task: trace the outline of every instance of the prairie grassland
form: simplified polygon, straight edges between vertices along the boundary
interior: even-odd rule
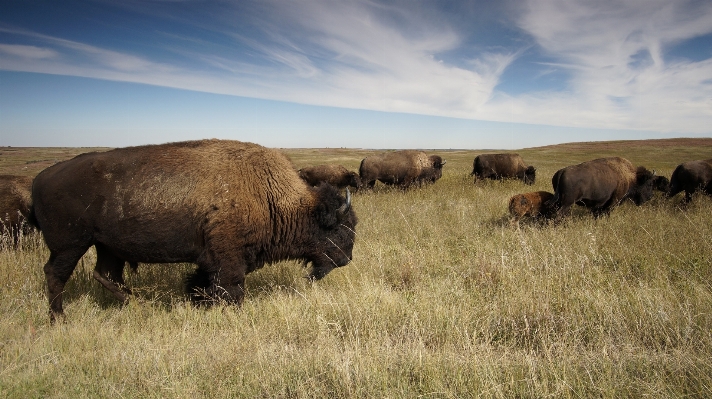
[[[354,194],[353,201],[359,220],[353,262],[315,283],[309,283],[298,261],[270,265],[248,276],[246,299],[242,307],[216,306],[209,309],[191,307],[183,293],[182,280],[193,265],[141,265],[136,276],[127,272],[127,282],[136,291],[130,303],[122,307],[91,276],[95,252],[89,250],[70,279],[65,297],[66,323],[49,326],[42,268],[48,256],[40,235],[25,236],[19,249],[2,248],[0,260],[0,397],[288,397],[292,398],[431,397],[712,397],[712,198],[698,195],[688,207],[680,208],[680,200],[657,197],[639,208],[628,202],[596,221],[584,209],[575,209],[570,218],[557,227],[522,221],[520,228],[511,227],[506,214],[508,197],[519,192],[551,189],[550,178],[558,168],[601,156],[622,155],[669,177],[675,165],[687,160],[712,157],[712,139],[696,145],[628,143],[535,148],[518,151],[526,161],[538,167],[536,185],[527,186],[515,181],[473,183],[469,175],[476,151],[438,151],[448,162],[442,179],[430,186],[405,191],[379,186],[372,192]],[[287,150],[297,167],[334,161],[356,170],[362,157],[376,151],[358,150]]]

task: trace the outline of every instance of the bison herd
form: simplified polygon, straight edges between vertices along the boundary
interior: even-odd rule
[[[351,205],[351,188],[356,192],[372,189],[377,181],[404,189],[433,183],[440,179],[445,162],[440,156],[414,150],[391,151],[363,158],[357,173],[339,165],[319,165],[295,170],[290,160],[280,152],[254,144],[223,140],[204,140],[125,148],[83,154],[45,169],[34,178],[0,175],[0,232],[15,244],[29,223],[41,231],[51,255],[44,267],[51,321],[63,315],[62,293],[81,256],[93,245],[97,252],[94,278],[124,303],[131,291],[124,285],[123,272],[125,264],[190,262],[198,267],[185,283],[192,298],[198,302],[220,300],[238,304],[243,300],[245,275],[272,262],[290,259],[313,265],[308,277],[314,281],[351,261],[356,232],[357,217]],[[567,216],[574,204],[587,207],[595,217],[605,215],[627,198],[639,205],[649,200],[656,189],[671,197],[684,191],[686,204],[697,190],[712,196],[712,159],[683,162],[674,171],[670,180],[618,156],[593,160],[559,169],[552,177],[553,192],[541,191],[516,194],[508,202],[512,222],[527,217],[558,221]],[[481,154],[474,159],[471,175],[476,183],[481,179],[517,179],[528,185],[534,184],[536,169],[516,154]]]

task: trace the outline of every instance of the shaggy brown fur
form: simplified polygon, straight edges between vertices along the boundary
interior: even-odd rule
[[[513,195],[510,199],[509,204],[509,212],[512,217],[512,222],[518,223],[520,219],[526,216],[538,218],[539,217],[549,217],[551,213],[549,207],[545,204],[553,198],[554,194],[544,191],[539,191]]]
[[[348,187],[353,187],[357,189],[361,187],[361,183],[358,173],[350,171],[341,165],[330,165],[320,165],[302,168],[298,172],[300,177],[312,186],[318,186],[320,183],[325,182],[341,189]]]
[[[471,173],[474,177],[475,184],[478,179],[506,179],[511,178],[518,179],[529,185],[535,183],[536,169],[532,166],[527,166],[520,155],[515,153],[505,153],[501,154],[483,154],[476,157],[473,162],[473,169]]]
[[[643,167],[636,168],[626,159],[618,157],[597,159],[561,169],[555,173],[551,180],[556,194],[549,205],[557,207],[557,219],[567,215],[574,203],[588,207],[595,217],[607,214],[625,198],[629,198],[639,205],[649,200],[653,194],[653,180],[654,174]]]
[[[24,176],[4,175],[0,175],[0,234],[10,236],[14,245],[18,245],[19,237],[22,235],[30,232],[32,228],[27,222],[30,215],[32,178]]]
[[[198,272],[207,285],[189,287],[205,293],[209,297],[240,303],[244,295],[244,276],[268,263],[289,259],[301,259],[312,264],[311,279],[323,278],[331,269],[350,263],[357,220],[349,202],[327,183],[313,189],[300,179],[290,161],[280,152],[253,144],[234,141],[204,140],[118,149],[100,153],[87,153],[47,168],[36,177],[32,193],[34,214],[50,250],[50,258],[45,267],[52,320],[63,313],[62,298],[64,286],[82,255],[92,245],[96,246],[97,260],[94,276],[121,301],[127,300],[122,273],[124,261],[154,263],[192,262],[198,264]]]
[[[442,175],[442,169],[446,162],[438,155],[428,156],[424,151],[410,150],[401,150],[374,155],[364,158],[361,163],[359,170],[362,185],[366,188],[372,188],[377,180],[389,185],[395,185],[405,188],[415,185],[436,182]]]

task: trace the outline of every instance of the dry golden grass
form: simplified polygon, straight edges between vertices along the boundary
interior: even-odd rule
[[[698,195],[686,209],[679,208],[680,198],[669,200],[659,197],[639,208],[626,203],[599,221],[577,208],[567,221],[556,227],[523,222],[519,229],[510,227],[506,213],[509,196],[524,191],[551,190],[550,178],[558,168],[604,155],[621,155],[669,177],[678,162],[712,157],[712,141],[690,147],[651,145],[573,148],[555,147],[519,150],[526,161],[538,167],[538,182],[532,187],[513,181],[472,183],[469,173],[476,151],[437,151],[448,161],[443,178],[432,186],[404,191],[377,186],[373,192],[354,194],[354,206],[360,220],[352,263],[313,285],[304,278],[306,271],[295,261],[265,267],[247,277],[247,297],[242,307],[218,306],[209,309],[193,308],[182,293],[182,280],[192,265],[140,265],[138,274],[126,276],[136,295],[122,308],[91,276],[94,253],[90,250],[72,275],[65,298],[66,324],[49,326],[42,268],[48,255],[39,235],[24,237],[20,249],[3,248],[0,259],[0,397],[320,397],[438,397],[710,397],[712,393],[712,198]],[[297,167],[335,161],[355,170],[363,157],[375,151],[359,150],[287,150]]]

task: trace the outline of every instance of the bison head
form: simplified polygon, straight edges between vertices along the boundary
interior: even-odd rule
[[[653,179],[653,188],[658,191],[660,191],[664,193],[668,193],[670,190],[670,180],[664,176],[655,176]]]
[[[524,183],[528,185],[531,185],[535,183],[536,173],[536,168],[533,166],[529,166],[525,169],[524,174]]]
[[[650,171],[643,167],[638,167],[636,171],[636,178],[634,183],[629,190],[627,197],[633,200],[636,205],[641,205],[649,200],[653,197],[653,186],[655,173]]]
[[[340,195],[337,189],[328,184],[322,184],[317,187],[318,203],[314,210],[314,217],[316,221],[316,231],[312,231],[312,235],[307,251],[305,264],[312,262],[312,269],[308,277],[312,280],[318,280],[324,277],[334,268],[347,265],[352,260],[352,253],[355,237],[355,226],[357,222],[356,216],[351,206],[351,195],[347,188],[346,193],[346,198]]]
[[[437,169],[442,169],[442,167],[447,163],[440,156],[436,155],[430,155],[429,158],[431,162],[433,167]]]
[[[359,175],[355,172],[350,172],[349,175],[349,183],[348,185],[357,189],[357,190],[361,188],[362,186],[361,180]]]

